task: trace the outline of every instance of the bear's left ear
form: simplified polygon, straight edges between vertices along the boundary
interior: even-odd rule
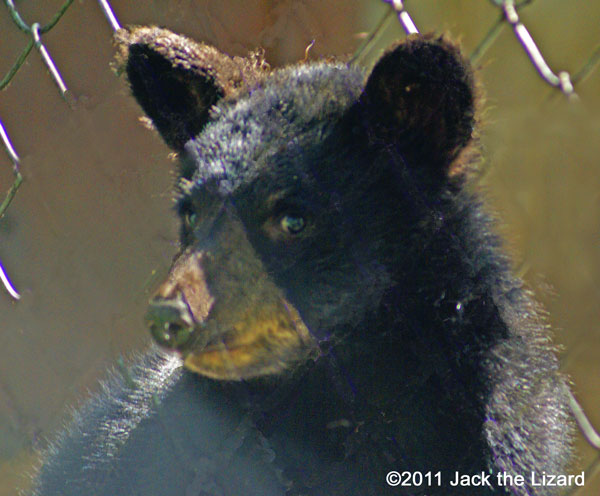
[[[379,59],[368,79],[361,102],[366,111],[368,131],[372,141],[397,146],[408,166],[414,168],[429,168],[432,175],[439,177],[440,172],[446,175],[453,161],[472,138],[475,121],[475,92],[472,71],[457,46],[443,38],[430,35],[414,35],[389,50]]]
[[[168,145],[177,151],[181,150],[187,141],[197,136],[208,120],[210,108],[222,98],[231,96],[242,89],[255,86],[267,74],[269,69],[261,54],[257,52],[246,58],[229,56],[210,46],[157,27],[133,26],[116,32],[114,38],[117,49],[116,63],[118,71],[126,72],[133,93],[138,102]]]

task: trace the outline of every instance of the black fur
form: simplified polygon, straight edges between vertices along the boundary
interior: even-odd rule
[[[122,55],[134,93],[169,144],[182,154],[179,210],[184,218],[193,213],[201,219],[182,228],[182,253],[211,253],[202,270],[215,294],[222,294],[233,313],[238,300],[256,295],[255,271],[263,270],[297,310],[318,344],[318,354],[279,374],[239,381],[214,381],[174,368],[174,361],[152,350],[135,362],[130,381],[112,378],[101,394],[86,405],[48,453],[37,480],[35,495],[382,495],[555,495],[556,488],[531,486],[531,473],[563,474],[570,455],[571,428],[566,405],[566,387],[536,303],[515,276],[477,196],[468,190],[465,169],[476,121],[476,92],[471,72],[455,45],[441,38],[413,36],[382,57],[366,81],[362,70],[339,63],[312,63],[247,77],[245,85],[232,89],[213,75],[169,56],[155,40],[171,36],[167,31],[141,27],[145,37],[127,34]],[[526,485],[509,487],[452,487],[447,484],[456,471],[467,474],[522,474]],[[390,471],[442,472],[444,486],[388,487],[384,477]],[[147,83],[156,67],[169,74],[169,63],[178,71],[177,80],[186,80],[184,67],[192,66],[192,90],[171,93],[176,85]],[[281,231],[281,219],[288,214],[304,219],[305,227],[297,236]],[[200,101],[196,114],[176,100],[179,94],[185,102]],[[208,115],[203,105],[218,100]],[[231,58],[218,59],[231,70]],[[206,85],[208,99],[197,97]],[[170,97],[160,100],[168,86]]]

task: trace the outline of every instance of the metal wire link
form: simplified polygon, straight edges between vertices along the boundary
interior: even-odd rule
[[[24,62],[34,46],[39,51],[43,61],[60,91],[63,98],[67,99],[68,89],[47,50],[41,41],[41,34],[45,33],[52,29],[74,0],[66,0],[57,13],[49,23],[43,26],[36,22],[30,26],[25,23],[16,8],[12,0],[5,0],[9,12],[16,26],[22,31],[32,36],[32,38],[8,73],[0,83],[0,90],[6,87]]]
[[[8,192],[0,207],[0,218],[1,218],[13,199],[23,180],[19,170],[19,164],[20,160],[1,121],[0,122],[0,137],[9,157],[13,164],[13,171],[15,176],[15,180]],[[15,289],[6,273],[1,261],[0,262],[0,280],[9,294],[16,300],[20,299],[20,295]]]
[[[398,19],[406,34],[414,34],[419,32],[411,17],[405,9],[404,5],[402,0],[384,0],[384,2],[390,4],[394,10],[397,14]]]
[[[43,61],[63,96],[65,96],[68,90],[62,78],[48,52],[43,44],[42,44],[39,31],[40,27],[39,23],[35,23],[31,25],[31,30],[33,37],[35,46],[40,53]]]
[[[109,22],[109,23],[114,31],[121,29],[121,26],[116,17],[110,5],[107,0],[98,0],[101,9]]]
[[[0,120],[0,137],[8,154],[10,158],[13,163],[13,168],[15,172],[18,172],[18,168],[20,160],[12,144],[4,126]]]
[[[41,40],[41,34],[52,29],[74,0],[66,0],[51,21],[43,27],[38,23],[33,23],[30,27],[26,24],[15,7],[13,0],[5,0],[6,5],[15,24],[20,30],[30,35],[30,39],[23,51],[6,75],[0,82],[0,90],[7,86],[25,61],[34,46],[38,50],[54,81],[60,90],[61,96],[67,100],[68,90],[57,68]],[[23,181],[19,168],[19,157],[14,148],[3,124],[0,121],[0,136],[3,145],[13,165],[13,171],[15,179],[0,206],[0,219],[11,203]],[[16,300],[20,299],[20,295],[13,286],[1,262],[0,263],[0,280],[10,296]]]
[[[504,0],[500,2],[497,0],[492,0],[495,4],[499,4],[502,8],[507,22],[512,26],[515,34],[522,45],[534,66],[540,75],[547,83],[560,89],[565,95],[570,96],[574,95],[574,89],[569,74],[563,71],[556,74],[551,70],[524,24],[520,21],[518,13],[513,0]]]
[[[15,289],[9,279],[0,260],[0,279],[8,292],[15,300],[20,300],[20,295]]]

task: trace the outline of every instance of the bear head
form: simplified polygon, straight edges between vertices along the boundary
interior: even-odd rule
[[[133,27],[116,33],[119,67],[126,73],[134,95],[166,143],[180,155],[176,207],[181,219],[181,248],[167,277],[150,303],[147,320],[157,343],[180,352],[187,368],[212,378],[239,380],[280,373],[319,355],[327,344],[358,333],[369,339],[368,332],[391,333],[394,329],[367,329],[370,315],[383,311],[390,293],[397,294],[396,305],[415,285],[413,266],[416,255],[433,240],[443,221],[442,191],[460,186],[462,175],[458,171],[474,134],[476,99],[472,72],[455,45],[442,37],[414,35],[387,50],[367,77],[362,69],[342,62],[310,62],[271,71],[259,51],[246,57],[231,57],[213,48],[156,27]]]

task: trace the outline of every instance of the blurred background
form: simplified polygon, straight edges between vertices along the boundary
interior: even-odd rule
[[[111,28],[94,0],[75,0],[57,24],[41,37],[69,89],[68,103],[62,98],[35,48],[6,88],[0,92],[0,117],[20,158],[24,181],[0,223],[0,259],[23,297],[17,302],[0,286],[0,496],[12,495],[29,484],[25,474],[35,462],[34,448],[43,447],[68,416],[69,409],[98,387],[97,381],[116,360],[146,346],[150,339],[142,323],[146,301],[176,252],[177,222],[170,208],[174,164],[160,138],[139,124],[140,112],[124,83],[111,72]],[[477,187],[486,192],[518,271],[544,304],[561,354],[563,369],[571,376],[576,396],[597,428],[600,422],[600,68],[575,82],[578,101],[571,101],[541,79],[508,25],[503,26],[476,63],[486,94],[482,143],[484,155]],[[111,0],[111,4],[121,24],[157,24],[215,45],[229,54],[243,54],[262,46],[272,67],[304,59],[306,47],[314,40],[308,58],[352,55],[381,22],[390,7],[378,0]],[[600,2],[537,0],[523,3],[518,12],[552,68],[576,73],[597,55],[600,42]],[[406,0],[406,7],[420,31],[448,32],[461,41],[467,54],[475,52],[502,14],[491,0]],[[5,5],[0,6],[0,78],[4,78],[31,38],[17,28]],[[579,437],[574,471],[588,469],[585,486],[576,496],[600,495],[599,453]],[[65,0],[22,0],[13,2],[26,24],[49,22]],[[400,24],[391,16],[374,42],[361,52],[360,61],[368,66],[390,42],[405,36]],[[13,182],[12,163],[0,149],[0,202]]]

